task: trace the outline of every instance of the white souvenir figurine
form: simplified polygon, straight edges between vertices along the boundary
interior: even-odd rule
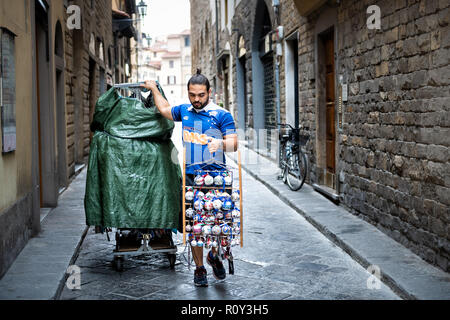
[[[188,208],[187,210],[186,208],[186,217],[188,218],[192,218],[194,215],[194,210],[192,208]]]
[[[191,242],[191,246],[195,246],[193,247],[197,246],[197,242],[194,238]]]
[[[194,234],[200,234],[202,231],[202,225],[200,224],[196,224],[195,226],[194,224],[193,230]]]
[[[233,192],[231,196],[232,201],[235,202],[239,201],[240,199],[240,195],[238,190],[237,190]]]
[[[211,229],[212,229],[210,225],[206,225],[202,227],[202,231],[203,235],[207,236],[211,234]]]
[[[223,213],[219,211],[218,213],[217,211],[216,218],[219,220],[223,219]]]
[[[205,185],[210,186],[214,183],[214,178],[210,175],[209,174],[205,176],[204,181]]]
[[[220,226],[216,225],[212,228],[212,234],[216,235],[220,235],[221,231],[221,230]]]
[[[214,209],[219,210],[222,208],[222,201],[219,199],[215,199],[213,202]]]
[[[232,184],[232,177],[228,175],[229,176],[225,176],[224,181],[225,179],[225,185],[229,186],[230,185]]]
[[[198,193],[196,195],[199,200],[203,200],[204,196],[204,193],[202,191],[198,191]]]
[[[220,196],[222,197],[229,198],[230,198],[230,195],[226,192],[222,192]]]
[[[192,226],[188,224],[188,226],[187,224],[185,228],[186,232],[191,232],[192,230]]]
[[[214,184],[217,186],[222,186],[223,184],[223,177],[221,175],[217,175],[214,179]]]
[[[202,240],[203,239],[199,239],[197,242],[197,246],[199,247],[203,247],[204,243]]]
[[[194,203],[194,208],[197,210],[202,210],[203,208],[203,201],[201,200],[196,200]]]
[[[204,208],[209,211],[210,211],[214,208],[213,203],[211,200],[207,200],[204,204]]]
[[[239,218],[240,216],[240,211],[236,209],[235,208],[232,212],[232,218]]]
[[[194,199],[194,195],[193,190],[191,187],[188,187],[185,194],[185,199],[188,201],[192,201]]]
[[[200,186],[204,184],[204,178],[202,176],[198,175],[197,175],[194,180],[194,182],[195,184]]]

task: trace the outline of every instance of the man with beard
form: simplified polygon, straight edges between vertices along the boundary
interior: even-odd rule
[[[194,171],[199,169],[208,170],[221,170],[221,166],[214,162],[225,164],[225,158],[224,151],[229,152],[237,151],[238,143],[234,120],[230,112],[210,101],[211,90],[209,80],[198,70],[196,74],[192,76],[187,85],[189,99],[191,103],[172,107],[159,91],[155,81],[145,81],[144,87],[151,90],[156,105],[163,117],[175,121],[181,121],[183,129],[183,142],[186,149],[186,185],[194,185]],[[196,268],[194,275],[194,282],[196,286],[208,286],[207,273],[203,263],[203,247],[194,246],[192,250]],[[214,247],[207,255],[207,262],[211,265],[215,278],[219,280],[225,279],[226,271]],[[201,164],[210,161],[213,157],[215,161],[205,166]]]

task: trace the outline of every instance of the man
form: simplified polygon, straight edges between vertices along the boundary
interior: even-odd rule
[[[229,152],[237,151],[238,143],[234,121],[232,116],[229,112],[210,101],[211,90],[209,80],[197,70],[196,74],[192,76],[187,85],[188,94],[191,105],[187,104],[171,107],[168,102],[159,91],[155,81],[145,81],[144,87],[151,90],[156,105],[163,117],[175,121],[181,121],[183,129],[183,141],[186,148],[186,185],[194,185],[194,174],[196,169],[213,170],[222,168],[214,162],[205,166],[201,164],[213,158],[220,163],[225,163],[224,151]],[[194,273],[194,282],[196,286],[208,286],[207,273],[203,263],[203,247],[192,247],[193,256],[196,264],[196,269]],[[226,272],[214,247],[207,255],[207,262],[211,265],[215,278],[219,280],[225,279]]]

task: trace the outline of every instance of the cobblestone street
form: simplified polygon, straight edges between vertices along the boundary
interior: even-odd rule
[[[189,270],[187,262],[187,250],[182,244],[182,234],[177,234],[174,239],[178,246],[177,261],[174,270],[170,269],[168,260],[164,254],[143,255],[128,258],[125,262],[123,272],[116,272],[112,266],[114,243],[114,234],[110,233],[111,241],[107,241],[106,234],[95,234],[94,229],[90,229],[83,243],[75,264],[81,268],[81,290],[69,290],[66,286],[59,299],[146,299],[150,300],[163,299],[300,299],[400,299],[382,283],[380,289],[368,289],[367,282],[370,274],[342,250],[331,242],[304,219],[261,184],[243,172],[244,200],[244,248],[234,247],[235,275],[230,275],[223,281],[214,280],[211,268],[207,265],[209,288],[196,288],[193,282],[194,264]],[[228,271],[228,266],[226,260],[224,264]]]

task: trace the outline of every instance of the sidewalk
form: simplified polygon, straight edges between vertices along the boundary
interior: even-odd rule
[[[282,200],[303,216],[314,226],[365,268],[371,265],[378,266],[381,272],[381,280],[404,299],[426,299],[444,300],[450,299],[450,275],[426,262],[409,250],[379,230],[374,226],[335,204],[314,190],[311,186],[306,184],[298,192],[291,191],[287,185],[277,178],[279,171],[277,164],[260,155],[254,151],[241,146],[241,162],[242,168],[257,180],[262,183]],[[237,153],[228,153],[227,155],[237,163]]]
[[[0,299],[15,300],[44,300],[55,299],[64,286],[67,268],[75,259],[79,248],[88,229],[85,223],[84,206],[84,196],[86,169],[83,170],[59,197],[58,206],[49,212],[41,223],[41,232],[35,237],[30,239],[13,264],[0,281]]]

